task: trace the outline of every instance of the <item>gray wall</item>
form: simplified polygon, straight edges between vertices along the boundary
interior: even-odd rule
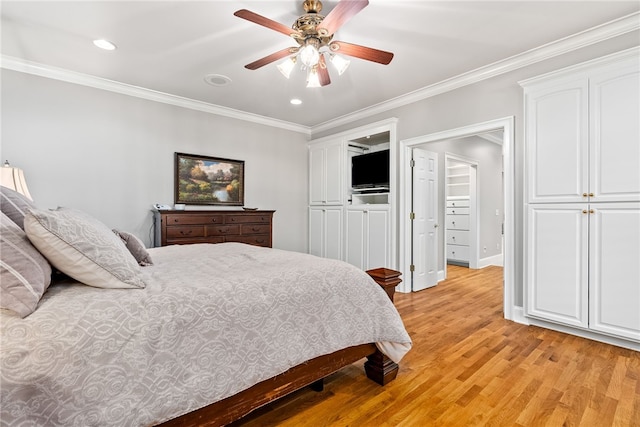
[[[515,116],[515,141],[513,149],[515,160],[514,228],[515,262],[514,267],[515,283],[514,302],[521,307],[523,303],[523,233],[524,209],[523,190],[524,186],[523,123],[523,93],[518,81],[639,45],[640,39],[639,31],[627,34],[504,74],[382,113],[329,129],[313,133],[313,139],[318,138],[391,117],[398,117],[397,136],[399,141],[483,122],[511,116]],[[403,170],[397,166],[397,173],[402,174]]]
[[[181,152],[245,160],[245,206],[275,210],[273,247],[302,252],[307,252],[307,135],[223,117],[82,86],[2,69],[2,142],[0,158],[24,170],[31,193],[38,208],[74,207],[90,213],[111,227],[133,232],[149,244],[152,224],[151,205],[156,202],[173,204],[174,152]]]

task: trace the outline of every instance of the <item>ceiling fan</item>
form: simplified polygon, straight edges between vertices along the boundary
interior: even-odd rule
[[[331,83],[326,63],[325,54],[339,69],[339,75],[343,72],[349,62],[337,54],[354,57],[386,65],[393,59],[393,53],[345,42],[332,40],[334,33],[350,19],[369,4],[369,0],[342,0],[337,5],[326,17],[320,14],[323,3],[319,0],[304,0],[302,5],[305,13],[297,19],[291,27],[284,25],[245,9],[238,10],[233,15],[292,37],[299,45],[280,50],[246,65],[247,69],[254,70],[283,58],[289,57],[288,61],[278,66],[281,72],[288,78],[298,58],[308,70],[308,87],[325,86]]]

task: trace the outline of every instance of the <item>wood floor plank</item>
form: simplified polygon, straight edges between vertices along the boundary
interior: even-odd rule
[[[498,267],[470,270],[464,267],[448,266],[448,279],[429,289],[411,294],[396,294],[395,302],[415,345],[401,362],[397,379],[381,388],[363,375],[363,360],[327,377],[324,392],[301,390],[251,414],[233,425],[246,427],[269,426],[298,427],[303,426],[344,427],[502,426],[545,427],[640,427],[640,353],[537,327],[523,325],[505,320],[502,313],[502,269]]]

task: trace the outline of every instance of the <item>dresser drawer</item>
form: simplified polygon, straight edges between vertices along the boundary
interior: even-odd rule
[[[446,220],[446,228],[453,230],[469,230],[469,215],[447,215]]]
[[[446,205],[448,207],[469,207],[469,200],[447,200]]]
[[[447,238],[446,243],[449,244],[465,245],[469,245],[469,231],[449,230],[447,232]]]
[[[271,229],[271,224],[242,224],[241,227],[241,235],[258,234],[268,234]]]
[[[205,236],[207,237],[184,238],[176,238],[170,239],[169,237],[166,241],[166,245],[183,244],[211,243],[222,243],[226,240],[224,236]]]
[[[250,215],[244,214],[246,215],[228,215],[225,219],[225,223],[229,224],[234,223],[271,223],[271,215]]]
[[[468,215],[469,213],[469,208],[467,207],[461,207],[463,208],[457,207],[448,207],[447,210],[447,215]]]
[[[174,214],[170,214],[166,216],[166,225],[169,226],[178,225],[209,224],[213,223],[218,224],[223,224],[223,215],[200,215],[198,214],[194,215]]]
[[[232,236],[228,236],[226,239],[227,242],[236,242],[249,244],[257,246],[271,247],[271,242],[270,235],[266,234],[261,235],[254,235]]]
[[[240,226],[238,225],[210,225],[206,226],[206,236],[218,236],[231,235],[235,235],[239,234]]]
[[[469,260],[469,247],[460,245],[453,245],[447,244],[447,259],[468,262]]]
[[[167,227],[166,231],[166,235],[167,239],[186,238],[192,238],[205,237],[205,227],[200,225],[186,226],[175,226]]]

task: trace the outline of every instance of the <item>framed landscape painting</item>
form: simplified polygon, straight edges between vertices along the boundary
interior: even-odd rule
[[[175,152],[175,187],[174,198],[176,204],[203,205],[217,205],[244,206],[244,161],[181,153]]]

